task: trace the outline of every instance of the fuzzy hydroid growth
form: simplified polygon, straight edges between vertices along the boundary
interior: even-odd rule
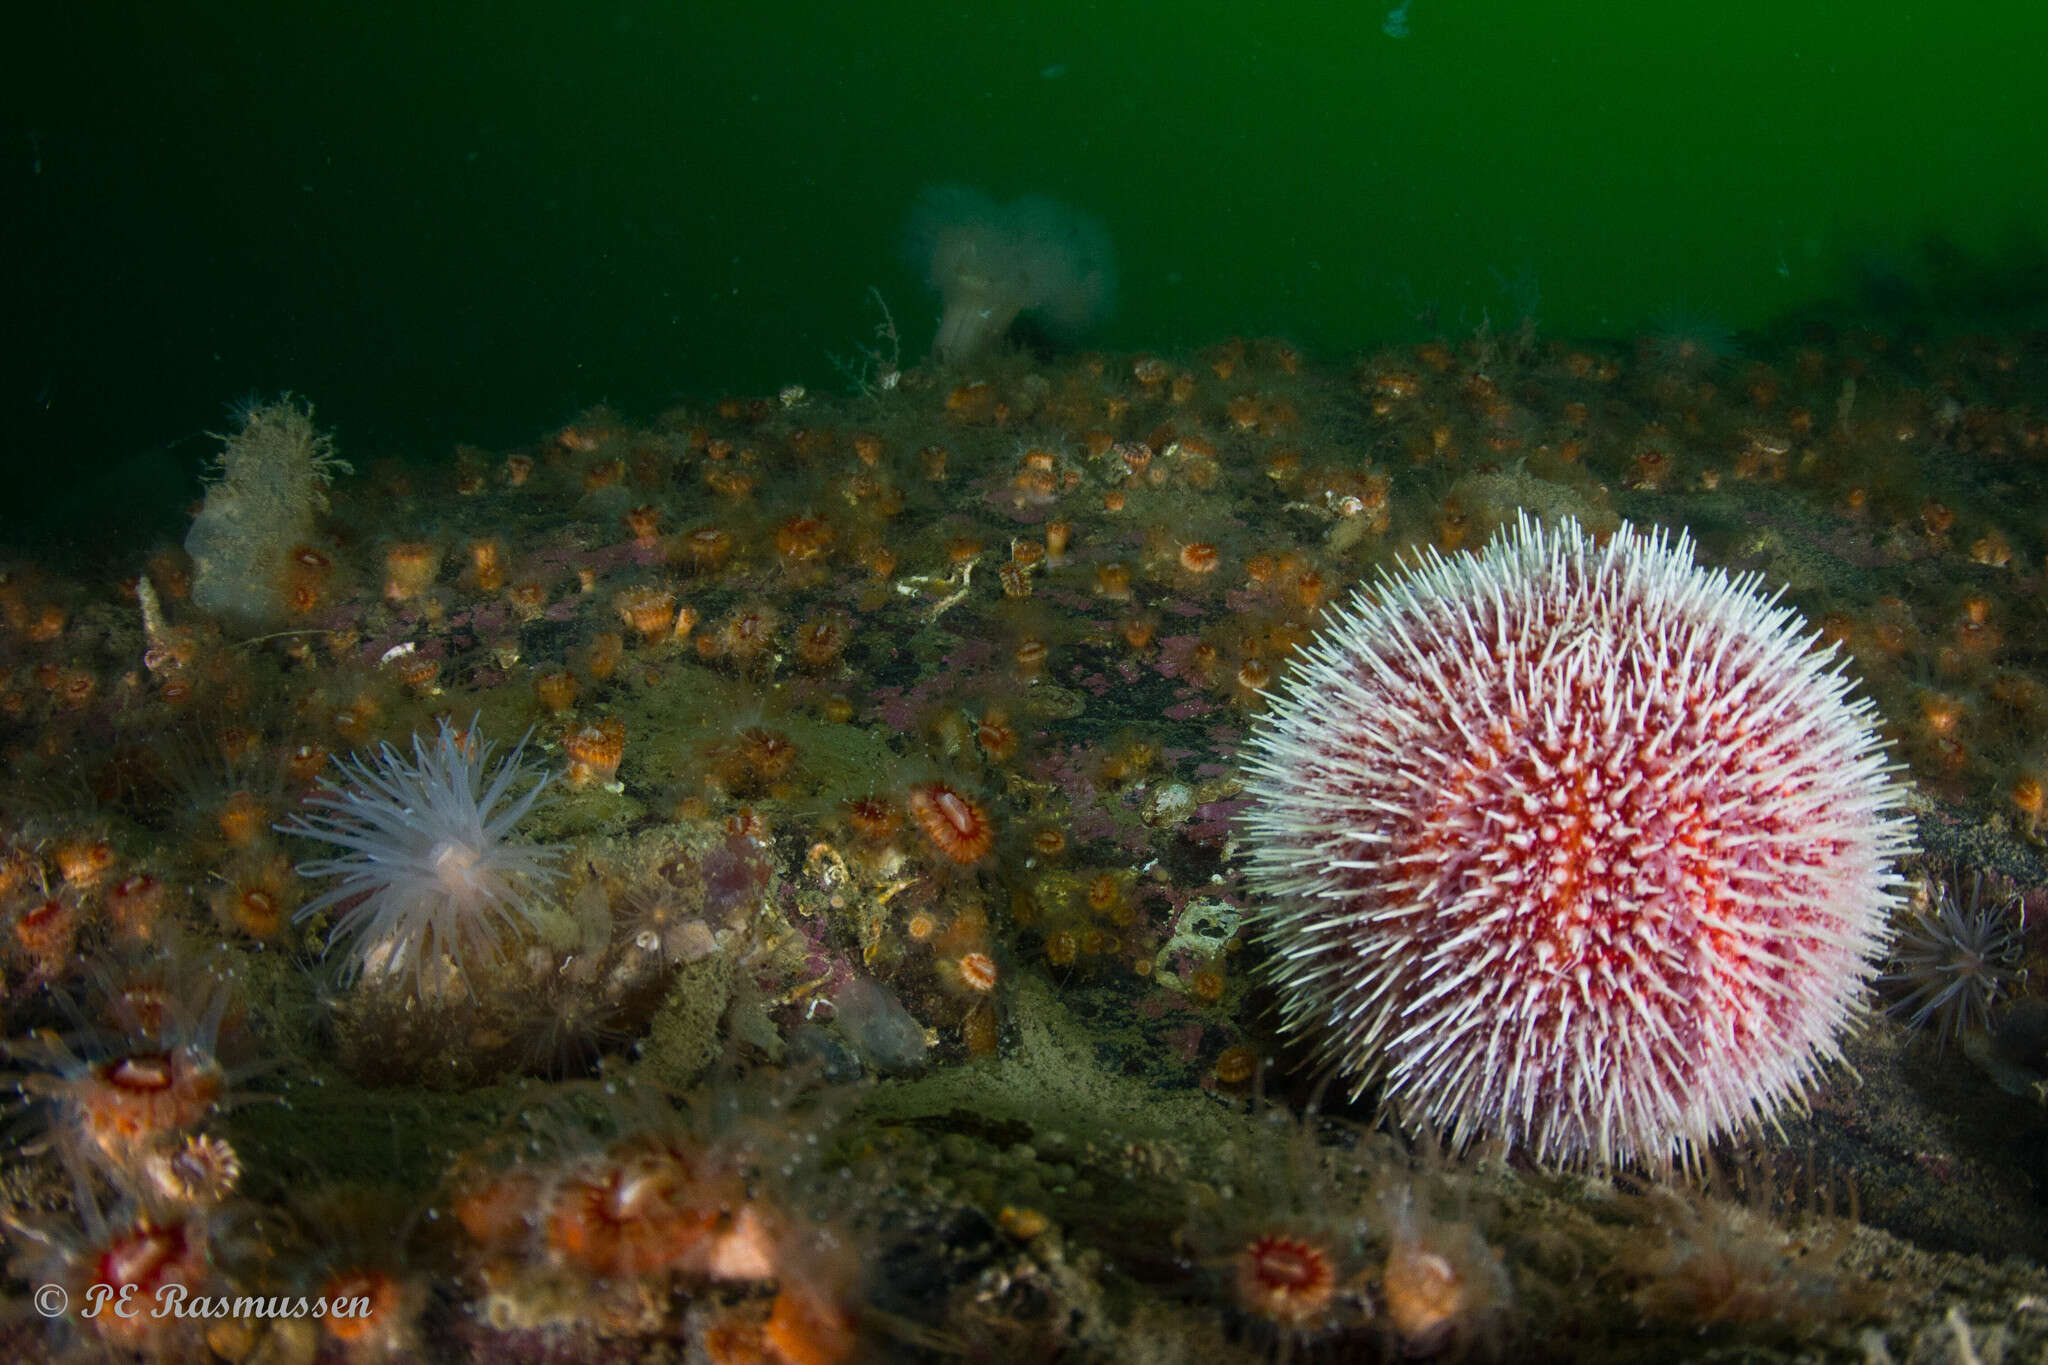
[[[1899,794],[1871,726],[1872,711],[1794,613],[1744,579],[1694,565],[1690,541],[1624,527],[1602,546],[1570,520],[1551,532],[1525,518],[1477,555],[1426,558],[1335,612],[1251,741],[1252,879],[1271,899],[1259,920],[1288,1030],[1311,1036],[1323,1059],[1422,1122],[1458,1137],[1494,1133],[1546,1160],[1688,1159],[1716,1134],[1753,1125],[1803,1095],[1863,1007],[1898,884],[1892,864],[1908,843]]]
[[[193,562],[192,601],[236,631],[252,631],[272,626],[288,615],[284,595],[288,557],[294,548],[313,539],[315,514],[327,508],[325,489],[337,473],[350,472],[350,466],[335,455],[332,436],[315,426],[312,407],[286,394],[271,402],[252,400],[238,406],[240,430],[223,437],[223,447],[201,511],[188,532],[184,545]]]

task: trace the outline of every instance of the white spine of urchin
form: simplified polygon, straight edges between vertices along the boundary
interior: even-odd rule
[[[1551,531],[1525,517],[1476,555],[1424,557],[1331,613],[1248,741],[1250,880],[1267,901],[1255,917],[1286,1031],[1311,1039],[1322,1062],[1380,1094],[1409,1123],[1463,1140],[1490,1133],[1546,1162],[1692,1161],[1715,1135],[1753,1127],[1803,1100],[1864,1010],[1900,882],[1893,867],[1910,842],[1894,768],[1838,661],[1759,580],[1696,566],[1690,539],[1621,528],[1602,546],[1569,519]]]
[[[414,734],[411,763],[386,742],[374,758],[335,758],[340,781],[325,777],[303,803],[307,810],[278,824],[279,831],[331,844],[346,852],[296,865],[300,877],[338,879],[294,914],[300,922],[333,907],[343,907],[328,934],[328,949],[345,942],[354,954],[346,973],[390,978],[410,969],[417,983],[421,968],[444,957],[464,968],[497,949],[503,928],[518,932],[534,921],[537,900],[562,873],[553,865],[560,849],[516,840],[512,833],[545,791],[553,774],[523,762],[524,740],[494,765],[490,761],[495,745],[458,732],[444,718],[434,743]]]

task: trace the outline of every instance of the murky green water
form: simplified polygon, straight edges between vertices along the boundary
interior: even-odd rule
[[[86,492],[146,523],[181,500],[220,403],[247,390],[312,392],[354,450],[443,459],[454,441],[511,441],[601,398],[644,412],[678,395],[837,382],[828,360],[867,335],[877,285],[920,350],[935,314],[896,252],[904,212],[921,185],[938,179],[1064,197],[1107,220],[1121,257],[1121,305],[1102,341],[1116,347],[1198,345],[1227,334],[1281,333],[1322,354],[1536,313],[1550,333],[1626,336],[1664,315],[1743,330],[1819,305],[1980,308],[1974,284],[2023,305],[2043,212],[2031,171],[2048,162],[2037,67],[2048,25],[2040,6],[1736,4],[1681,8],[1410,0],[1398,39],[1380,0],[1358,5],[463,5],[92,7],[36,15],[15,34],[1,170],[10,210],[11,301],[23,355],[3,379],[12,459],[62,522]],[[1962,252],[1963,273],[1930,269],[1928,242]]]

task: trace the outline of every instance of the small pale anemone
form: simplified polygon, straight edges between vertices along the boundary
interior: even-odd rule
[[[535,921],[538,897],[562,874],[554,865],[560,849],[518,841],[511,835],[548,786],[552,774],[523,762],[525,740],[492,765],[493,745],[458,732],[444,719],[432,744],[415,733],[410,763],[387,742],[376,757],[335,758],[342,780],[323,777],[299,814],[276,826],[280,831],[336,845],[344,853],[296,865],[300,877],[338,879],[296,912],[297,922],[340,906],[328,938],[329,949],[346,941],[354,955],[345,972],[389,977],[410,967],[417,984],[421,967],[445,956],[461,968],[496,952],[504,927],[519,932]]]
[[[1681,300],[1659,311],[1639,345],[1645,360],[1662,371],[1686,377],[1699,378],[1725,361],[1739,358],[1742,349],[1734,332],[1721,321]]]
[[[1924,897],[1900,927],[1892,951],[1895,969],[1880,979],[1903,992],[1890,1008],[1913,1028],[1931,1030],[1938,1045],[1990,1031],[1997,1002],[2018,980],[2014,969],[2021,951],[2017,897],[1994,892],[1981,872],[1972,877],[1967,896],[1945,876],[1928,882]]]

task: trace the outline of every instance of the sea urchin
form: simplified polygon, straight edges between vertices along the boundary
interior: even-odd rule
[[[1892,866],[1908,844],[1900,797],[1863,701],[1794,611],[1758,592],[1758,581],[1697,567],[1689,540],[1624,527],[1601,545],[1571,520],[1550,531],[1524,517],[1478,555],[1425,559],[1334,613],[1250,741],[1251,880],[1270,900],[1258,917],[1287,1030],[1310,1036],[1324,1062],[1381,1092],[1408,1120],[1463,1139],[1490,1132],[1546,1161],[1690,1160],[1717,1133],[1749,1127],[1803,1096],[1864,1004],[1899,883]]]
[[[457,731],[444,719],[432,745],[415,733],[411,763],[386,742],[375,760],[335,758],[343,780],[320,779],[320,789],[304,798],[309,811],[280,823],[278,830],[339,846],[343,855],[298,864],[301,877],[340,879],[296,912],[299,922],[332,907],[343,907],[329,934],[329,946],[348,940],[356,957],[349,970],[390,977],[447,956],[460,965],[496,948],[502,924],[517,928],[534,917],[533,897],[561,874],[553,865],[558,850],[509,838],[546,788],[551,775],[523,763],[524,742],[491,766],[492,745]]]

